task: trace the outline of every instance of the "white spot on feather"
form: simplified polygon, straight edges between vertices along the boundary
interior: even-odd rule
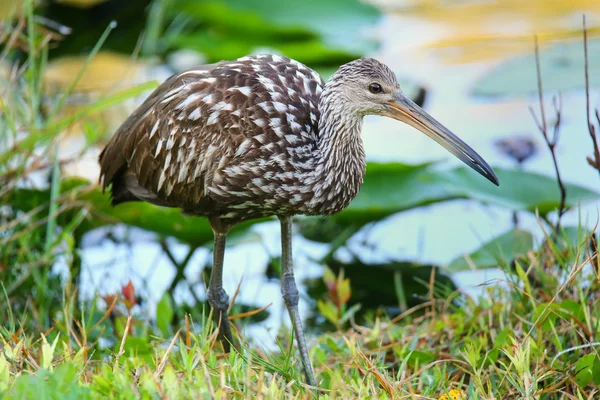
[[[164,97],[165,98],[172,96],[178,93],[183,88],[180,86],[178,86],[173,89],[165,94]]]
[[[291,144],[294,144],[298,141],[298,137],[295,135],[288,134],[290,135],[285,135],[286,140]]]
[[[154,157],[155,159],[158,156],[161,150],[163,141],[165,139],[161,138],[160,138],[158,142]]]
[[[250,95],[251,91],[252,91],[250,87],[246,86],[240,86],[242,87],[237,86],[235,87],[230,88],[227,90],[231,92],[234,91],[238,91],[247,97]]]
[[[270,92],[276,92],[275,89],[275,85],[273,81],[269,78],[265,76],[261,75],[258,77],[258,81]]]
[[[215,111],[222,111],[220,110],[230,111],[233,109],[232,105],[224,101],[220,101],[220,102],[214,105],[211,109]]]
[[[165,170],[163,169],[159,178],[159,180],[157,188],[157,192],[160,191],[161,188],[165,180]]]
[[[263,134],[261,134],[254,137],[254,139],[260,143],[263,144],[266,142],[266,136]]]
[[[295,121],[291,121],[290,124],[291,129],[294,131],[300,131],[302,128],[302,126],[296,122]]]
[[[202,99],[203,102],[210,105],[211,104],[213,103],[213,96],[212,94],[208,94],[203,98]]]
[[[192,113],[189,114],[188,118],[195,121],[195,120],[199,119],[201,115],[200,108],[197,108],[193,110]]]
[[[154,134],[155,134],[158,129],[160,122],[160,121],[158,118],[152,129],[150,133],[149,138],[152,138]]]
[[[219,111],[214,111],[216,112],[212,112],[208,119],[207,124],[207,125],[211,125],[216,123],[218,120],[220,113]]]
[[[250,148],[252,144],[252,140],[250,139],[245,139],[238,148],[235,154],[236,156],[240,156],[246,153],[249,148]]]
[[[169,150],[173,147],[174,143],[174,135],[172,132],[168,139],[166,145],[166,149]]]
[[[273,109],[272,105],[269,102],[265,101],[263,102],[256,104],[264,110],[264,111],[268,113],[269,112]]]
[[[168,152],[165,158],[165,162],[163,168],[163,172],[168,170],[167,169],[169,168],[171,159],[171,152]]]
[[[188,164],[186,163],[182,165],[179,171],[178,181],[179,183],[184,181],[185,177],[187,176],[188,168]]]
[[[175,108],[178,109],[182,109],[186,108],[193,103],[200,99],[200,95],[198,94],[193,94],[189,96],[184,100],[184,101],[178,104]]]
[[[281,113],[285,113],[287,110],[287,106],[283,103],[275,101],[274,103],[273,101],[273,106],[277,111]]]

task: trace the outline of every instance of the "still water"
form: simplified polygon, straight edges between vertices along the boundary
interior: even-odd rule
[[[538,145],[538,154],[524,166],[528,170],[552,175],[553,164],[527,107],[537,105],[535,96],[477,98],[470,94],[476,82],[510,57],[532,50],[532,33],[539,33],[544,46],[556,37],[569,38],[579,29],[582,11],[577,4],[560,14],[538,2],[541,9],[534,11],[518,6],[501,10],[490,9],[489,2],[469,2],[445,11],[428,5],[433,2],[379,2],[387,11],[380,23],[364,33],[382,42],[379,50],[370,55],[386,63],[396,71],[401,80],[427,88],[426,110],[472,146],[493,166],[514,167],[514,163],[500,153],[494,143],[498,140],[516,135],[532,138]],[[512,211],[461,199],[395,215],[356,235],[350,242],[353,254],[359,254],[364,262],[379,262],[392,259],[444,265],[456,257],[474,250],[486,241],[512,228]],[[82,296],[91,298],[97,290],[101,293],[117,292],[130,278],[140,293],[147,295],[150,306],[141,311],[151,317],[156,303],[175,275],[174,269],[159,245],[154,242],[150,233],[119,227],[113,235],[133,238],[133,245],[118,244],[105,238],[104,232],[92,232],[84,238]],[[280,294],[279,282],[265,279],[265,267],[271,256],[279,255],[279,223],[269,222],[255,227],[258,240],[228,248],[226,253],[224,286],[230,296],[241,283],[238,301],[260,307],[272,303],[268,320],[244,328],[246,338],[270,348],[281,323],[289,324]],[[370,161],[398,161],[413,163],[442,159],[441,169],[458,163],[442,148],[420,133],[395,121],[383,118],[370,117],[365,120],[363,135],[367,156]],[[563,121],[558,156],[563,180],[600,191],[599,175],[586,164],[585,156],[591,154],[591,144],[585,121],[585,97],[582,88],[563,92]],[[327,246],[310,242],[296,234],[294,241],[296,276],[303,293],[303,279],[322,276],[322,268],[312,260],[322,257],[328,250]],[[467,293],[478,294],[482,283],[501,284],[504,275],[495,269],[455,274],[455,283]],[[188,265],[186,276],[200,298],[205,298],[204,285],[200,280],[200,270],[209,261],[210,252],[199,248]],[[564,216],[567,223],[594,226],[598,219],[598,204],[588,204]],[[520,214],[520,226],[542,237],[542,232],[534,215]],[[189,247],[171,240],[168,245],[177,259],[184,259]],[[183,283],[175,294],[178,301],[191,301],[189,286]],[[303,294],[299,310],[304,316],[316,301]],[[592,106],[600,107],[599,92],[593,89],[591,97]],[[588,14],[588,27],[598,22],[598,13]],[[552,92],[545,98],[549,110]],[[473,179],[484,179],[473,172]],[[337,256],[347,256],[342,249]]]

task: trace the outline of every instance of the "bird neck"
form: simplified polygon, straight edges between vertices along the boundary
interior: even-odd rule
[[[320,154],[317,171],[320,176],[314,193],[320,197],[322,208],[319,213],[326,214],[332,214],[340,211],[347,206],[357,194],[363,182],[366,166],[366,159],[361,135],[363,119],[359,114],[351,111],[342,96],[326,87],[321,97],[319,107],[320,111],[318,149]]]

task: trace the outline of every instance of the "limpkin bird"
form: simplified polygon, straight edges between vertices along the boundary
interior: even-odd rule
[[[181,208],[184,213],[207,217],[214,232],[214,259],[207,294],[226,352],[234,342],[227,316],[229,299],[222,285],[224,253],[227,233],[234,224],[257,217],[278,216],[281,226],[282,256],[282,295],[292,322],[305,374],[309,384],[316,386],[297,307],[299,297],[292,266],[292,217],[299,214],[327,216],[343,210],[357,194],[363,182],[366,162],[361,135],[363,117],[370,114],[386,116],[405,122],[428,135],[473,169],[498,186],[498,180],[493,171],[477,153],[403,94],[394,73],[385,65],[372,58],[362,58],[343,65],[325,83],[318,73],[295,60],[275,55],[256,55],[192,68],[171,77],[158,87],[120,127],[100,155],[101,174],[100,181],[103,189],[111,185],[113,205],[130,201],[144,201],[162,206]]]

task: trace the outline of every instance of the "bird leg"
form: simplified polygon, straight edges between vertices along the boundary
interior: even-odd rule
[[[229,321],[228,318],[229,298],[222,285],[223,269],[223,264],[226,241],[227,230],[217,229],[215,225],[219,226],[211,220],[211,225],[213,226],[214,238],[213,261],[213,265],[208,287],[207,297],[209,303],[213,309],[213,317],[219,328],[219,337],[226,353],[230,351],[230,345],[234,344]]]
[[[298,309],[299,292],[296,286],[293,269],[292,256],[292,244],[291,240],[292,234],[292,224],[291,217],[280,217],[281,227],[282,255],[281,292],[291,319],[305,374],[308,383],[312,386],[317,386],[312,367],[309,357],[301,320]]]

